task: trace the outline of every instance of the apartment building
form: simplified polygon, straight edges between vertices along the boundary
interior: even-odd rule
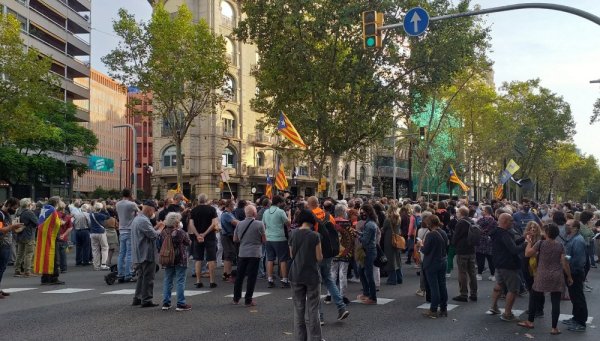
[[[98,145],[94,153],[88,156],[88,171],[81,177],[74,176],[73,192],[77,196],[89,194],[100,187],[105,190],[120,190],[124,183],[123,179],[127,179],[130,173],[124,167],[129,159],[127,155],[129,130],[113,127],[127,123],[127,88],[106,75],[92,68],[91,73],[90,105],[89,122],[80,124],[93,131],[99,141]],[[74,101],[76,105],[81,105],[78,101]]]
[[[257,129],[256,123],[262,114],[253,111],[250,102],[256,91],[256,80],[250,75],[251,71],[259,62],[259,56],[255,46],[242,43],[231,38],[232,31],[240,20],[241,15],[240,2],[224,0],[167,0],[164,5],[169,12],[176,12],[179,6],[186,4],[194,15],[193,20],[204,19],[215,33],[222,35],[226,41],[226,51],[230,64],[226,84],[230,94],[219,113],[208,117],[198,119],[188,133],[182,145],[183,163],[183,191],[187,196],[205,193],[214,198],[235,196],[236,198],[251,199],[257,198],[265,192],[267,171],[272,177],[275,166],[275,157],[273,147],[276,142],[275,134]],[[175,146],[169,139],[168,128],[161,120],[157,119],[152,123],[154,128],[152,194],[159,193],[164,196],[168,190],[176,188],[176,169]],[[350,195],[356,193],[368,195],[373,193],[372,182],[372,163],[341,162],[336,167],[339,175],[338,190],[344,184],[345,194]],[[315,194],[317,189],[316,166],[295,159],[285,159],[284,164],[288,177],[291,194],[307,196]],[[222,184],[222,176],[225,172],[229,178],[229,186]]]
[[[14,15],[21,23],[21,36],[26,46],[34,48],[44,55],[51,57],[53,61],[51,71],[60,77],[63,101],[77,104],[77,112],[76,117],[81,121],[86,123],[89,119],[90,94],[89,83],[90,72],[91,6],[91,0],[0,0],[0,7],[3,13]]]

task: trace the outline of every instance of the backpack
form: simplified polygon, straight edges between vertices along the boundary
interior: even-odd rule
[[[173,266],[175,262],[175,252],[172,235],[171,236],[172,231],[164,231],[162,237],[162,241],[159,254],[159,264],[165,267],[169,266]]]
[[[470,224],[469,225],[467,240],[467,244],[470,246],[477,246],[480,244],[480,240],[482,231],[479,225],[475,223],[473,223],[466,221]]]
[[[330,258],[334,257],[338,255],[340,251],[339,235],[335,228],[329,219],[330,215],[327,211],[323,220],[317,219],[318,225],[318,232],[321,238],[321,249],[322,247],[323,258]]]
[[[415,231],[418,231],[420,229],[422,221],[422,216],[419,215],[419,216],[414,215],[415,219]]]

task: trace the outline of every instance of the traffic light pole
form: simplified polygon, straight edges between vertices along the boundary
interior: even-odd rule
[[[572,7],[562,5],[545,3],[524,3],[522,4],[518,4],[502,6],[485,9],[477,10],[434,17],[430,18],[430,22],[440,21],[442,20],[479,15],[522,9],[546,9],[559,11],[569,13],[591,21],[599,25],[600,25],[600,17],[588,12]],[[384,31],[382,30],[392,29],[403,26],[403,23],[398,23],[379,27],[378,30]]]

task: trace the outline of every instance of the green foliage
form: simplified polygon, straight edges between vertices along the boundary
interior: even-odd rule
[[[596,100],[595,104],[594,102],[593,113],[590,119],[590,124],[592,124],[596,122],[600,119],[600,98]]]
[[[128,85],[135,85],[144,92],[153,92],[154,114],[171,128],[171,140],[175,143],[177,150],[177,160],[182,160],[181,144],[192,124],[200,122],[196,120],[199,116],[213,113],[223,97],[221,92],[214,90],[222,88],[228,66],[225,56],[225,43],[223,38],[214,34],[203,19],[194,23],[191,11],[184,5],[180,6],[177,12],[173,15],[166,10],[162,2],[154,4],[154,10],[150,22],[138,22],[133,15],[123,9],[119,9],[119,18],[112,23],[117,36],[121,39],[118,46],[102,59],[110,70],[110,75]],[[182,161],[177,161],[178,183],[182,182]]]

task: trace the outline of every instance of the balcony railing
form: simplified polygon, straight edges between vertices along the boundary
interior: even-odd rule
[[[258,132],[254,134],[249,134],[248,137],[249,142],[257,144],[267,145],[271,144],[275,142],[275,138],[271,135],[266,133],[260,132]]]
[[[255,176],[266,176],[267,170],[267,168],[265,167],[249,166],[248,169],[248,175]]]
[[[221,17],[221,24],[224,26],[233,28],[233,18],[223,15]]]

